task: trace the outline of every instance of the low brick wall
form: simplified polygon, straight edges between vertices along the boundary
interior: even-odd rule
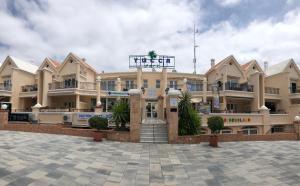
[[[1,130],[17,131],[30,132],[40,133],[57,134],[76,136],[87,137],[92,137],[92,132],[93,134],[94,129],[89,129],[71,128],[58,124],[36,124],[16,123],[8,123],[10,124],[3,125],[0,129]],[[128,132],[121,131],[105,130],[100,131],[103,132],[103,137],[107,139],[107,140],[118,141],[129,142],[130,140],[130,133]]]
[[[298,140],[298,137],[296,133],[274,133],[276,134],[260,135],[252,135],[232,134],[220,134],[219,137],[219,141],[222,142],[242,141],[270,141],[289,140]],[[177,143],[184,144],[192,144],[204,142],[208,142],[210,137],[210,135],[198,135],[194,136],[178,136],[177,141]]]

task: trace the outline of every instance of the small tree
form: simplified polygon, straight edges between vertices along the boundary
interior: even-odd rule
[[[200,133],[201,119],[198,113],[193,109],[191,101],[191,96],[188,91],[184,93],[183,92],[178,105],[179,124],[178,131],[179,135],[194,135]]]
[[[218,116],[211,116],[213,117],[209,117],[207,123],[208,123],[208,127],[211,129],[212,133],[216,134],[217,133],[224,128],[224,121],[222,117]]]
[[[98,131],[101,130],[106,130],[108,127],[108,122],[107,118],[103,118],[99,116],[92,116],[94,117],[89,118],[88,122],[91,128],[97,129]]]
[[[122,100],[118,102],[113,106],[113,120],[116,124],[116,129],[119,130],[119,129],[124,130],[126,129],[126,123],[130,122],[130,108],[129,103],[124,100]],[[121,123],[121,128],[120,126]]]

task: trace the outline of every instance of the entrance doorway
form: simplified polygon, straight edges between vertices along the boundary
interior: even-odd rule
[[[146,102],[146,107],[145,109],[146,113],[146,117],[149,118],[157,118],[157,102]]]

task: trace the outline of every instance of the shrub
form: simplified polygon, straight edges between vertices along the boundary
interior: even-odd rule
[[[191,95],[187,92],[184,93],[183,92],[178,105],[179,122],[178,131],[179,135],[195,135],[200,133],[201,119],[198,113],[193,109],[191,101]]]
[[[91,128],[93,128],[99,130],[106,130],[108,127],[108,120],[105,118],[103,118],[99,116],[94,116],[90,118],[89,118],[88,122]]]
[[[224,122],[222,117],[218,116],[211,116],[213,117],[209,117],[207,123],[208,123],[208,127],[211,129],[212,133],[217,133],[224,128]]]
[[[130,108],[129,104],[125,100],[121,100],[114,105],[113,110],[113,120],[116,124],[116,129],[119,130],[125,130],[126,128],[126,123],[130,122]],[[121,123],[121,127],[120,129],[120,125]]]

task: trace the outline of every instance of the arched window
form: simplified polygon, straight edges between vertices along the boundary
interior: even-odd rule
[[[228,127],[224,127],[220,132],[220,134],[232,134],[233,133],[232,129]]]
[[[258,128],[254,126],[246,126],[242,128],[243,134],[246,135],[253,135],[258,134]]]

